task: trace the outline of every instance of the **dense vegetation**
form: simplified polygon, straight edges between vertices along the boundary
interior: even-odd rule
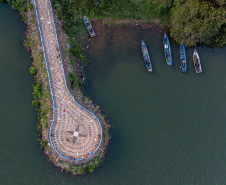
[[[159,13],[163,17],[170,11],[169,6],[172,6],[171,0],[170,3],[168,1],[164,2],[163,0],[154,1],[154,0],[139,1],[135,0],[70,0],[72,1],[64,0],[58,0],[54,2],[54,7],[57,11],[60,19],[64,21],[64,27],[69,37],[73,37],[74,45],[79,44],[83,44],[85,36],[87,36],[83,21],[83,16],[86,15],[87,17],[107,19],[105,18],[111,18],[115,20],[130,19],[140,19],[144,20],[149,21],[154,18],[157,18]]]
[[[141,19],[149,21],[152,19],[158,19],[163,23],[171,26],[171,36],[179,43],[183,40],[186,46],[193,46],[197,44],[204,44],[216,47],[226,46],[226,19],[225,0],[146,0],[144,1],[134,0],[73,0],[69,1],[65,0],[59,0],[54,2],[54,7],[58,12],[61,20],[65,20],[64,27],[70,37],[75,37],[75,42],[71,44],[75,46],[77,42],[83,43],[84,29],[82,17],[85,15],[90,17],[106,19],[104,18],[123,19]]]
[[[83,54],[84,46],[85,40],[87,33],[83,24],[83,16],[85,15],[89,17],[106,19],[107,18],[112,18],[117,20],[128,19],[140,19],[148,21],[155,19],[161,20],[160,22],[171,26],[170,33],[177,43],[184,42],[186,46],[193,46],[197,44],[205,44],[214,47],[226,46],[226,4],[225,0],[56,0],[54,3],[54,7],[58,12],[60,20],[64,20],[64,27],[70,39],[71,53],[72,56],[76,56],[79,62],[86,64],[87,60]],[[28,10],[32,9],[31,0],[0,0],[0,2],[7,2],[15,8],[15,9],[20,11],[22,15]],[[78,87],[81,84],[77,84]]]
[[[215,47],[215,46],[220,47],[226,45],[226,15],[225,4],[221,1],[204,1],[182,0],[174,0],[174,4],[171,10],[171,23],[172,27],[171,31],[171,35],[178,43],[182,41],[188,46],[193,46],[196,44],[204,44],[209,45]]]

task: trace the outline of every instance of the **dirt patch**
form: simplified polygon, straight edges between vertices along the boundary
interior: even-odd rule
[[[150,30],[155,29],[160,32],[165,32],[163,31],[168,29],[164,27],[164,26],[160,24],[158,20],[152,20],[151,22],[140,20],[126,20],[114,21],[114,20],[110,18],[105,20],[99,19],[92,19],[92,24],[97,36],[102,36],[109,35],[113,30],[118,32],[122,32],[127,31],[130,29],[137,29]],[[88,45],[87,49],[89,47]]]

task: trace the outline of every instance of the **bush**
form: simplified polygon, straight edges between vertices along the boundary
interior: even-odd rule
[[[44,123],[44,128],[47,128],[48,126],[48,122],[46,120]]]
[[[73,56],[77,56],[77,57],[82,54],[83,49],[82,49],[81,45],[76,45],[75,47],[71,47],[70,51]]]
[[[41,82],[37,82],[35,86],[34,84],[33,87],[34,92],[33,93],[34,99],[40,98],[41,97],[43,93],[43,89],[42,84]]]
[[[71,74],[73,73],[69,74],[69,79],[71,83],[71,88],[74,89],[76,88],[74,87],[81,87],[82,85],[81,80],[74,75],[76,74]]]
[[[24,40],[23,44],[25,47],[27,51],[31,51],[29,50],[34,46],[34,42],[31,37],[29,37],[25,40]],[[26,18],[25,17],[25,19],[26,19]]]
[[[93,165],[88,167],[88,171],[92,173],[95,169],[95,166]]]
[[[35,68],[36,67],[31,66],[29,70],[31,75],[36,75],[37,71]]]
[[[39,123],[37,123],[37,130],[40,134],[42,130],[42,125]]]
[[[83,49],[81,45],[76,45],[75,47],[71,47],[70,51],[73,56],[75,56],[85,62],[87,62],[87,60],[85,56],[83,54]]]
[[[27,6],[27,8],[29,11],[33,9],[33,7],[30,1]]]
[[[36,108],[37,110],[39,108],[40,104],[38,101],[34,100],[32,102],[32,106]]]
[[[22,20],[24,22],[26,22],[27,18],[25,17],[23,17]]]
[[[42,140],[39,142],[42,148],[43,148],[47,145],[47,141],[43,140]]]

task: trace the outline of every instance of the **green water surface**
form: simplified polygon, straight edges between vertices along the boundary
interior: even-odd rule
[[[186,49],[188,66],[188,73],[182,73],[179,60],[179,46],[171,42],[173,63],[173,67],[168,67],[164,59],[162,40],[163,34],[154,29],[150,30],[113,29],[107,36],[100,35],[96,38],[91,40],[88,52],[91,61],[86,70],[86,80],[87,84],[84,88],[85,93],[103,108],[113,126],[113,137],[107,162],[108,168],[111,172],[109,179],[116,179],[110,184],[179,184],[225,184],[226,180],[226,142],[225,138],[226,134],[225,117],[226,103],[225,99],[226,81],[225,75],[226,63],[226,48],[214,50],[206,47],[197,47],[203,67],[203,74],[195,74],[192,58],[193,48]],[[153,68],[153,73],[149,74],[144,64],[141,52],[141,39],[145,42],[148,48]]]
[[[25,26],[21,21],[18,13],[11,10],[9,6],[0,4],[0,113],[0,185],[59,185],[70,185],[74,184],[85,185],[113,185],[124,184],[152,185],[221,184],[226,184],[226,139],[225,112],[226,108],[225,93],[226,88],[225,67],[226,48],[214,50],[206,47],[197,47],[203,67],[203,74],[199,75],[195,74],[192,61],[192,55],[193,49],[186,49],[188,64],[188,73],[183,74],[179,67],[179,47],[172,42],[173,62],[173,67],[167,67],[164,59],[162,43],[163,34],[153,30],[141,30],[117,29],[104,36],[98,35],[89,42],[89,49],[87,53],[91,61],[86,68],[86,84],[83,89],[86,95],[101,107],[108,117],[113,126],[112,133],[112,142],[103,165],[93,173],[79,178],[66,174],[55,168],[47,161],[36,140],[36,114],[31,105],[33,79],[28,70],[31,65],[30,56],[25,50],[22,44],[24,37]],[[148,46],[154,72],[150,75],[145,68],[141,53],[140,45],[142,38]]]

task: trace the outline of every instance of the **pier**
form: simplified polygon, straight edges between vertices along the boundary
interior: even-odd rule
[[[77,103],[69,91],[66,82],[66,78],[64,72],[63,64],[55,26],[51,3],[49,0],[34,0],[35,7],[44,54],[48,75],[53,103],[53,119],[51,123],[50,133],[50,141],[54,151],[58,153],[60,158],[67,160],[81,161],[90,159],[99,151],[102,140],[102,128],[100,123],[96,116]]]

